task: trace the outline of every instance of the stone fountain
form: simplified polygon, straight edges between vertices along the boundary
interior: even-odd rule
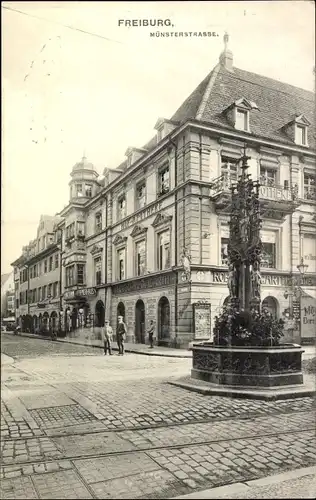
[[[234,397],[248,397],[262,399],[276,399],[296,397],[316,392],[303,384],[302,355],[304,351],[298,344],[280,344],[279,340],[283,335],[283,320],[277,320],[267,311],[261,308],[261,281],[260,268],[262,245],[260,234],[262,223],[260,215],[259,183],[253,181],[247,171],[249,158],[244,154],[241,168],[242,172],[236,185],[231,188],[232,193],[230,223],[230,233],[228,249],[229,267],[228,287],[229,291],[229,303],[220,316],[215,319],[213,342],[193,343],[193,366],[191,372],[191,379],[199,379],[209,384],[203,384],[200,392],[228,395]],[[198,384],[193,384],[192,388],[198,391]]]

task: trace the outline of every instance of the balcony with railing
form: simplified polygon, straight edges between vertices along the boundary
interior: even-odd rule
[[[304,194],[303,196],[304,200],[316,201],[316,186],[312,185],[308,185],[310,186],[304,186]]]
[[[260,204],[263,211],[271,210],[285,214],[293,213],[297,206],[298,190],[297,186],[290,188],[285,181],[283,186],[277,184],[274,180],[265,178],[260,180],[259,194]],[[237,178],[224,173],[219,177],[215,179],[211,182],[210,195],[215,204],[216,210],[224,210],[229,208],[231,201],[231,187],[237,183]]]

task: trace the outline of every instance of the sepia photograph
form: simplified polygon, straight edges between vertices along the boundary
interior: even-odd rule
[[[315,118],[315,4],[312,0],[228,1],[5,1],[1,2],[2,54],[1,390],[1,432],[0,499],[269,499],[316,498],[316,141]]]

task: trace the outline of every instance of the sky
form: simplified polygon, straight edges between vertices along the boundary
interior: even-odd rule
[[[314,90],[315,44],[314,1],[210,2],[2,2],[2,224],[1,273],[10,272],[10,263],[21,254],[22,247],[34,239],[41,214],[56,214],[68,204],[70,171],[84,153],[102,175],[104,167],[114,168],[124,161],[127,147],[142,147],[155,133],[154,126],[159,117],[169,118],[216,64],[223,47],[223,34],[229,32],[229,46],[234,56],[234,66],[279,80],[309,90]],[[213,31],[219,36],[202,38],[150,38],[149,31]],[[155,28],[118,26],[118,19],[170,19],[174,27]]]

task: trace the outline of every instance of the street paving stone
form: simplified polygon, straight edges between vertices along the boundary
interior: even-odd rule
[[[25,437],[25,438],[33,436],[43,435],[43,431],[38,427],[26,410],[21,413],[21,402],[17,408],[16,399],[11,397],[5,401],[2,396],[1,400],[1,428],[0,430],[1,440],[12,439],[21,437]],[[3,397],[5,390],[1,392]]]
[[[19,499],[23,500],[28,499],[37,499],[38,497],[33,485],[32,481],[30,477],[17,477],[19,478],[5,479],[1,481],[0,491],[2,500],[15,500]]]
[[[104,432],[106,433],[91,434],[87,434],[78,438],[78,436],[71,436],[52,438],[52,440],[64,456],[78,456],[96,454],[102,454],[119,451],[127,451],[135,449],[134,445],[128,441],[123,439],[113,432]]]
[[[84,408],[77,404],[74,404],[57,407],[45,408],[41,408],[30,410],[30,413],[34,419],[42,429],[44,429],[74,425],[80,423],[86,423],[95,420],[95,416],[93,415]]]
[[[38,356],[50,356],[54,355],[69,356],[70,354],[81,355],[100,355],[99,350],[89,346],[84,346],[72,344],[56,342],[52,342],[35,338],[31,338],[19,336],[14,337],[10,335],[2,335],[2,339],[1,352],[3,352],[7,355],[14,358],[35,358]]]
[[[170,377],[186,374],[191,360],[155,358],[133,355],[103,358],[98,350],[74,345],[41,341],[14,337],[14,342],[5,340],[2,350],[16,357],[16,364],[4,367],[2,422],[5,433],[1,436],[2,464],[0,475],[2,482],[2,499],[25,498],[169,498],[201,489],[262,477],[272,473],[312,465],[316,463],[316,449],[313,413],[316,405],[313,398],[302,398],[277,402],[241,400],[192,393],[165,383]]]
[[[155,447],[179,445],[223,439],[227,439],[227,430],[229,427],[229,437],[233,439],[238,439],[245,436],[251,436],[254,434],[259,434],[263,435],[286,432],[296,432],[308,429],[314,428],[314,412],[307,412],[293,413],[289,415],[282,415],[270,416],[268,420],[266,417],[258,417],[254,419],[245,420],[241,420],[236,419],[228,421],[222,421],[203,423],[198,423],[169,427],[124,431],[119,434],[123,438],[128,440],[136,446],[141,448],[146,447]],[[219,443],[217,448],[228,447],[227,443]],[[248,450],[249,455],[258,453],[253,449]]]
[[[93,498],[89,491],[82,482],[80,478],[74,470],[68,470],[67,471],[52,473],[44,475],[36,475],[32,478],[41,499],[88,499]]]
[[[74,461],[75,466],[87,483],[94,483],[111,479],[114,479],[143,472],[153,471],[157,469],[157,463],[144,452],[137,452],[124,455],[115,455],[104,457]]]
[[[275,469],[284,470],[308,466],[316,464],[316,442],[314,430],[300,433],[293,438],[291,434],[273,436],[266,438],[243,439],[238,442],[243,446],[242,452],[236,448],[234,439],[227,442],[228,448],[224,449],[213,443],[209,444],[176,448],[168,451],[172,453],[166,457],[164,449],[149,450],[145,452],[160,465],[170,472],[175,474],[179,471],[185,472],[195,486],[200,488],[220,485],[226,483],[244,481],[271,474]],[[301,446],[306,452],[300,456],[292,452]],[[247,453],[252,447],[261,451],[261,455]],[[282,452],[282,460],[275,458],[278,452]]]
[[[77,400],[81,397],[87,398],[97,406],[97,411],[103,415],[103,421],[107,429],[113,430],[138,427],[195,422],[216,419],[226,419],[237,417],[249,418],[253,416],[266,415],[283,412],[309,410],[313,408],[314,403],[313,398],[300,398],[284,401],[233,400],[215,395],[210,398],[162,383],[154,379],[150,379],[143,381],[137,381],[137,392],[133,386],[120,381],[111,383],[111,390],[105,385],[94,383],[85,383],[81,382],[61,385],[60,389]]]
[[[137,474],[125,477],[97,483],[91,485],[91,487],[98,498],[103,499],[133,499],[170,498],[173,496],[186,492],[185,486],[170,473],[165,470],[158,470],[147,472],[141,472]]]
[[[41,438],[36,438],[13,440],[5,440],[1,441],[1,460],[4,465],[9,464],[18,464],[30,461],[36,461],[41,459],[56,458],[60,458],[61,453],[51,439],[47,437],[43,437]]]

